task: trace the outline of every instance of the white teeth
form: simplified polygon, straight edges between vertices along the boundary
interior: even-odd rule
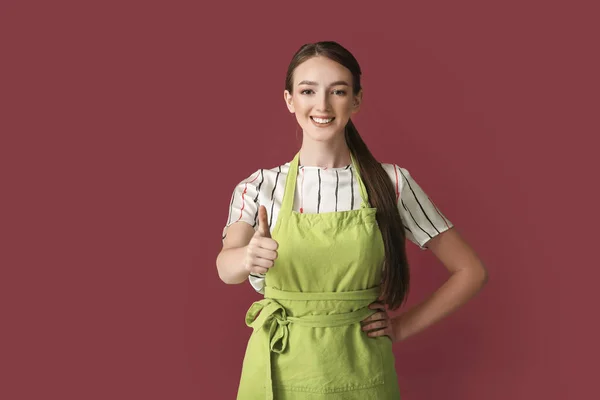
[[[312,117],[312,118],[315,122],[325,124],[330,122],[334,119],[333,118],[325,119],[318,118]]]

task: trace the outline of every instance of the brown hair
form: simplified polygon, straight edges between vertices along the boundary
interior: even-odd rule
[[[397,206],[395,191],[390,178],[379,162],[375,159],[362,139],[352,121],[350,119],[345,128],[345,136],[348,147],[359,164],[360,173],[363,178],[372,207],[377,208],[376,218],[382,235],[385,247],[385,260],[382,275],[382,294],[383,302],[388,305],[390,309],[397,309],[408,297],[410,275],[406,252],[404,227]],[[285,89],[292,93],[294,70],[305,61],[316,56],[326,57],[344,66],[352,73],[353,79],[352,91],[355,96],[361,89],[360,79],[361,75],[361,69],[355,57],[346,49],[336,42],[332,41],[321,41],[321,42],[305,44],[294,55],[288,67],[285,84]]]

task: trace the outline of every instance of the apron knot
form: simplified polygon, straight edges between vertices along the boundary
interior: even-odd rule
[[[256,331],[265,328],[269,333],[269,346],[270,350],[277,353],[281,353],[286,350],[288,342],[289,330],[288,326],[290,322],[287,318],[287,314],[285,308],[279,303],[272,299],[263,299],[252,304],[246,315],[246,322],[247,326],[251,327]]]
[[[267,400],[273,400],[273,383],[271,369],[271,353],[282,353],[287,350],[290,323],[308,327],[334,327],[358,323],[376,311],[368,308],[367,304],[375,300],[380,293],[380,286],[362,290],[339,292],[323,292],[313,293],[285,291],[265,286],[265,298],[252,304],[246,314],[246,325],[252,327],[255,333],[264,328],[269,343],[265,343],[270,351],[266,356],[266,371],[265,384]],[[288,316],[286,308],[276,300],[290,300],[317,301],[322,300],[355,301],[365,304],[356,310],[344,313],[324,315],[309,315],[300,317]]]

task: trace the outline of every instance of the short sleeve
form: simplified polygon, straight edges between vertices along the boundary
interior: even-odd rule
[[[256,230],[257,228],[258,210],[259,208],[257,183],[262,171],[259,170],[246,179],[242,181],[234,188],[229,206],[229,209],[227,221],[223,230],[223,240],[225,239],[227,232],[227,228],[234,223],[241,221],[248,223],[250,225]]]
[[[430,198],[413,178],[408,170],[395,165],[396,172],[401,175],[399,180],[401,183],[398,203],[398,207],[405,229],[406,238],[417,245],[422,250],[427,250],[426,243],[439,234],[453,227],[453,225],[442,213]]]

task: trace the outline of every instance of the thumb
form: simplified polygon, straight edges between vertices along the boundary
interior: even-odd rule
[[[258,225],[258,230],[261,236],[266,237],[271,237],[269,228],[267,212],[265,205],[261,205],[259,209],[258,219],[259,227]]]

